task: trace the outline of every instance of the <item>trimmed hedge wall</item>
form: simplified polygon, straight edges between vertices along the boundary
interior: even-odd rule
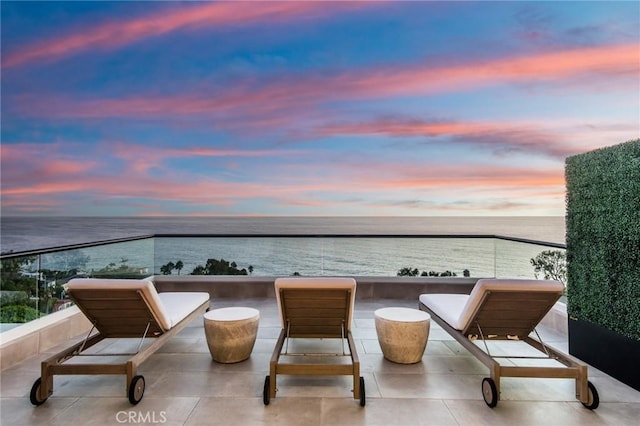
[[[640,138],[618,145],[567,158],[565,168],[567,191],[567,242],[568,280],[567,292],[569,316],[595,323],[629,337],[640,340]]]

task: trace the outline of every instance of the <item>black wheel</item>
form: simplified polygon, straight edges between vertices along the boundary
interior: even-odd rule
[[[138,404],[142,399],[144,394],[145,386],[145,382],[144,377],[140,375],[135,375],[130,384],[128,394],[129,402],[133,405]]]
[[[584,407],[588,408],[588,409],[592,410],[596,409],[599,405],[599,396],[597,391],[595,387],[592,383],[593,382],[588,381],[587,383],[588,387],[588,403],[582,403]]]
[[[497,405],[498,399],[497,388],[495,382],[492,378],[484,378],[482,382],[482,392],[484,400],[488,407],[493,408]]]
[[[264,405],[269,405],[270,401],[270,377],[268,374],[265,378],[263,392],[263,401]]]
[[[359,378],[360,382],[360,406],[364,407],[366,403],[366,397],[365,386],[365,382],[363,377],[361,377]]]
[[[30,396],[30,401],[33,405],[38,406],[43,404],[48,398],[46,397],[43,399],[39,399],[39,395],[42,382],[42,378],[38,378],[34,383],[31,389]]]

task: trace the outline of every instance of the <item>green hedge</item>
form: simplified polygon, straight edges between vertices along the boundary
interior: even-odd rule
[[[567,212],[568,314],[572,317],[592,322],[632,338],[640,340],[640,138],[618,145],[567,158],[565,171],[567,188]]]

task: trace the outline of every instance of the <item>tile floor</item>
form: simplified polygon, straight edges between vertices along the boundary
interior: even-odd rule
[[[640,393],[594,369],[590,369],[590,379],[597,387],[602,402],[596,411],[586,410],[574,397],[574,381],[566,379],[503,379],[501,400],[495,409],[487,408],[481,396],[480,383],[489,371],[432,321],[429,341],[422,362],[411,365],[397,365],[384,359],[377,341],[373,316],[375,309],[385,306],[416,307],[417,303],[391,300],[357,302],[353,328],[366,386],[367,403],[364,408],[351,396],[351,377],[316,377],[278,376],[278,393],[269,406],[262,405],[263,382],[269,368],[269,361],[280,327],[274,300],[259,299],[237,300],[223,299],[212,302],[212,308],[228,306],[250,306],[261,310],[261,319],[257,342],[250,359],[242,363],[225,365],[212,362],[205,340],[202,321],[195,321],[177,335],[143,364],[138,372],[147,379],[144,399],[136,406],[130,405],[126,397],[124,376],[56,376],[53,395],[40,407],[32,407],[28,395],[33,382],[39,375],[39,362],[47,356],[34,357],[0,374],[0,421],[2,425],[107,425],[130,424],[207,425],[452,425],[636,425],[640,416]],[[546,342],[566,350],[566,337],[542,330]],[[518,342],[496,342],[491,351],[512,353],[520,351]],[[110,345],[108,351],[125,349],[138,342],[119,340]]]

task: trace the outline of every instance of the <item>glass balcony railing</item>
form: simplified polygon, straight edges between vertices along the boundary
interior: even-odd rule
[[[179,275],[200,274],[231,275],[244,274],[256,276],[331,275],[391,277],[399,276],[462,277],[496,277],[545,278],[545,274],[563,280],[564,245],[497,236],[460,236],[318,235],[156,235],[130,238],[0,255],[0,307],[3,329],[38,318],[71,305],[65,294],[65,283],[76,277],[141,278],[153,275]]]

